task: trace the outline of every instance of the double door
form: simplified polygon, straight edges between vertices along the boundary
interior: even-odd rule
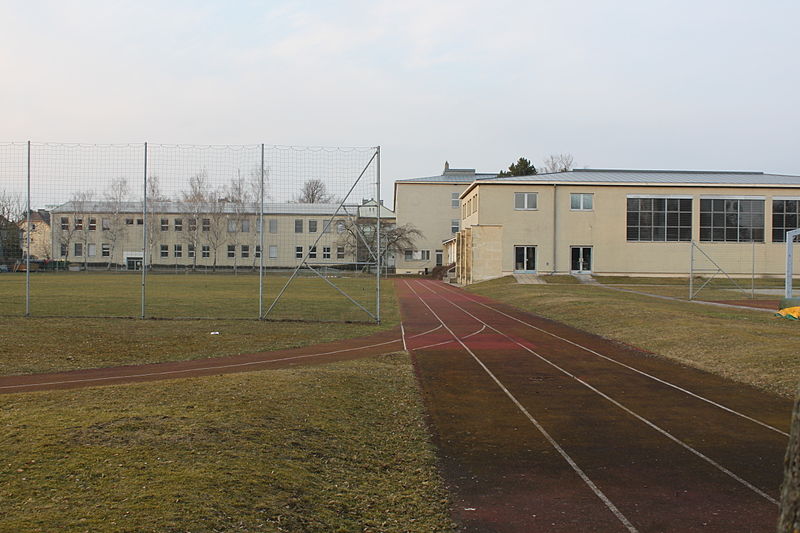
[[[580,274],[587,273],[591,273],[592,267],[592,247],[580,246],[572,246],[570,250],[571,254],[571,264],[570,268],[572,273]]]
[[[514,246],[514,272],[519,273],[532,273],[536,271],[536,246]]]

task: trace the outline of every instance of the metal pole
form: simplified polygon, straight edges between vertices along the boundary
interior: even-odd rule
[[[752,253],[751,276],[751,299],[755,300],[755,241],[756,240],[752,239]]]
[[[147,260],[147,164],[148,156],[147,141],[144,144],[144,166],[143,189],[143,204],[142,208],[143,218],[142,258],[141,296],[141,313],[140,318],[144,319],[146,311],[145,301],[146,299],[146,282]]]
[[[376,160],[377,168],[376,195],[376,200],[377,204],[376,209],[376,283],[376,321],[379,325],[381,320],[380,308],[381,292],[380,288],[381,282],[381,233],[380,229],[381,209],[381,193],[380,164],[380,145],[377,148],[377,156]]]
[[[690,241],[690,258],[689,281],[689,292],[688,299],[691,301],[693,297],[693,276],[694,254],[694,245],[695,247],[694,241]]]
[[[264,245],[264,144],[261,144],[261,160],[260,183],[260,220],[259,227],[260,233],[259,237],[260,245],[259,278],[259,319],[263,319],[263,278],[264,256],[265,252]]]
[[[30,316],[30,266],[31,244],[31,169],[30,161],[31,153],[31,144],[29,140],[27,143],[27,196],[26,235],[26,309],[25,316]]]
[[[785,298],[792,298],[793,268],[793,243],[795,235],[800,235],[800,228],[786,232],[786,267],[785,290]]]

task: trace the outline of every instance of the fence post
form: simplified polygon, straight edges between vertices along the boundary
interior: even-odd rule
[[[261,147],[261,158],[260,181],[260,201],[259,224],[259,243],[260,248],[259,267],[259,291],[258,295],[259,301],[258,306],[259,320],[263,320],[263,278],[264,256],[265,252],[264,245],[264,162],[264,145],[262,142]]]
[[[694,241],[690,241],[690,258],[689,281],[689,291],[688,300],[692,301],[693,295],[693,276],[694,254]]]
[[[31,142],[27,141],[27,176],[26,225],[26,307],[25,316],[30,316],[30,266],[31,244],[31,165],[30,161],[31,157]]]
[[[380,229],[381,209],[381,199],[380,158],[380,145],[377,148],[377,156],[376,160],[377,168],[376,195],[376,284],[376,321],[379,325],[381,321],[381,312],[380,305],[381,293],[380,289],[381,279],[381,233]]]
[[[147,260],[147,172],[148,150],[147,141],[144,144],[144,165],[143,188],[143,200],[142,204],[143,222],[142,255],[142,267],[141,290],[141,319],[145,319],[146,309],[146,282]]]

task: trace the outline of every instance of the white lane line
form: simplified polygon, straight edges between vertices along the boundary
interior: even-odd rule
[[[402,320],[400,325],[401,329],[401,336],[403,344],[403,347],[404,351],[408,351],[406,342],[406,338],[404,328],[404,326]]]
[[[504,312],[494,307],[474,299],[470,298],[462,291],[446,286],[444,287],[461,295],[467,300],[482,306],[536,330],[561,340],[581,349],[625,368],[705,402],[729,413],[740,417],[789,438],[789,434],[782,430],[731,408],[660,378],[605,355],[596,351],[534,325]]]
[[[407,338],[411,339],[423,336],[431,333],[438,330],[439,329],[441,329],[441,325],[437,326],[424,332],[413,335]]]
[[[716,468],[738,482],[775,505],[779,505],[778,501],[763,491],[726,468],[701,452],[692,447],[659,426],[645,418],[585,381],[538,353],[485,322],[451,300],[445,300],[451,305],[457,308],[477,321],[484,324],[490,329],[518,345],[541,360],[578,382],[637,419],[663,435],[693,454]],[[435,294],[439,294],[430,289]]]
[[[410,289],[437,319],[442,325],[482,368],[524,415],[538,430],[595,494],[625,527],[630,533],[638,533],[638,531],[632,524],[594,483],[566,452],[503,384],[474,353],[444,322],[408,282],[404,280]]]
[[[182,369],[167,371],[154,372],[135,374],[124,374],[112,376],[45,382],[40,382],[24,384],[0,386],[0,389],[20,389],[43,386],[91,382],[95,382],[164,375],[170,375],[210,370],[241,367],[300,359],[329,355],[351,351],[356,351],[386,345],[402,341],[399,339],[393,340],[369,345],[325,352],[273,359],[263,359],[239,363]]]

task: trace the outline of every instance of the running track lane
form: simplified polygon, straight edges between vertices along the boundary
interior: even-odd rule
[[[791,403],[752,389],[503,305],[433,281],[398,281],[407,346],[412,352],[445,475],[455,501],[454,516],[466,531],[774,531]],[[409,337],[436,326],[440,328],[422,337]]]
[[[95,386],[225,374],[333,362],[396,352],[403,349],[400,327],[369,336],[279,351],[244,354],[216,358],[80,370],[56,373],[0,376],[0,394],[27,392],[42,390],[68,389]]]

